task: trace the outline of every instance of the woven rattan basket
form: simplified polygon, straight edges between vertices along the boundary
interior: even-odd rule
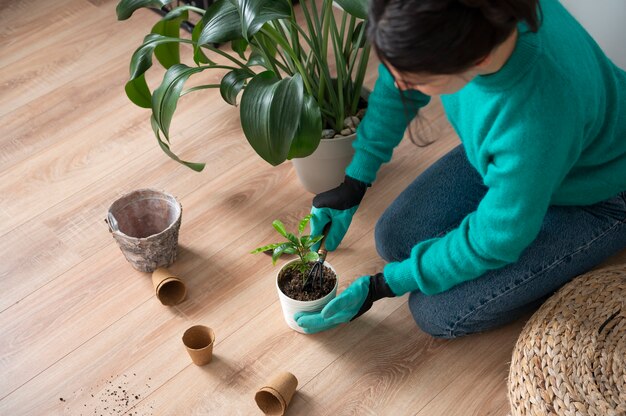
[[[562,288],[542,305],[525,326],[514,349],[508,383],[509,396],[512,416],[531,415],[563,415],[626,416],[626,265],[591,271],[578,277]]]

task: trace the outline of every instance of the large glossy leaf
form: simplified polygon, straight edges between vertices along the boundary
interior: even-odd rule
[[[156,121],[160,129],[164,134],[166,139],[169,140],[169,129],[176,106],[185,82],[192,74],[203,71],[207,67],[195,67],[191,68],[183,64],[175,64],[167,70],[160,86],[154,92],[152,96],[152,111]]]
[[[277,56],[278,52],[276,43],[263,34],[259,33],[255,36],[253,43],[250,46],[252,50],[248,64],[249,66],[256,65],[262,66],[268,70],[273,70],[272,64],[268,60],[265,55],[271,60]]]
[[[274,220],[272,224],[272,225],[276,230],[280,234],[285,237],[287,237],[287,232],[285,227],[281,220]]]
[[[220,92],[224,100],[228,103],[234,106],[236,105],[236,98],[243,88],[246,80],[255,75],[252,72],[241,69],[236,69],[226,74],[222,79],[220,86]]]
[[[368,12],[368,0],[335,0],[334,2],[338,4],[342,8],[351,15],[361,19],[366,19]]]
[[[316,252],[311,251],[307,253],[306,254],[302,259],[303,261],[308,263],[311,262],[315,262],[319,260],[319,254]]]
[[[151,33],[173,38],[178,38],[180,34],[180,26],[184,20],[188,20],[188,12],[180,8],[174,10],[169,13],[162,19],[153,26]],[[175,64],[180,63],[180,45],[176,42],[167,42],[165,43],[158,44],[154,50],[155,55],[161,64],[166,68],[168,68]]]
[[[192,32],[192,40],[194,43],[194,58],[193,56],[194,61],[197,65],[202,64],[214,64],[206,55],[198,43],[200,35],[205,24],[204,20],[202,20],[196,24]]]
[[[214,4],[209,7],[203,17],[203,27],[198,39],[198,44],[222,43],[242,38],[241,23],[237,7],[227,0],[217,0]]]
[[[131,59],[130,68],[130,76],[131,80],[145,73],[152,65],[152,54],[157,46],[168,43],[174,43],[189,42],[188,40],[177,38],[168,37],[156,34],[149,34],[144,39],[143,43],[134,53]]]
[[[151,95],[150,91],[143,74],[128,81],[125,86],[125,91],[129,99],[135,104],[140,107],[147,108],[151,108]]]
[[[203,170],[206,165],[203,163],[198,163],[190,162],[182,160],[172,152],[168,144],[163,141],[160,136],[158,124],[153,115],[151,118],[151,124],[155,135],[161,148],[169,157],[178,162],[190,168],[195,171],[199,172]]]
[[[317,148],[320,142],[322,133],[322,121],[321,112],[318,104],[314,98],[305,94],[299,121],[299,125],[288,154],[288,159],[306,157],[313,153]]]
[[[352,43],[354,47],[359,48],[363,48],[365,45],[367,41],[367,37],[364,33],[361,37],[360,34],[363,29],[364,23],[365,22],[360,22],[356,27],[353,33],[352,34]]]
[[[272,261],[275,266],[275,264],[279,257],[283,254],[295,254],[296,251],[294,247],[293,248],[293,243],[283,243],[273,249],[272,257]]]
[[[299,222],[298,229],[299,234],[301,235],[305,228],[308,224],[313,216],[312,214],[308,214]]]
[[[251,251],[250,254],[257,254],[261,252],[264,252],[268,250],[273,250],[277,247],[285,243],[274,243],[268,245],[257,248]]]
[[[264,160],[273,165],[277,165],[286,160],[293,140],[298,127],[304,96],[302,79],[299,74],[280,80],[270,71],[265,71],[255,76],[247,85],[241,99],[240,112],[242,128],[247,139],[252,147]]]
[[[116,11],[118,20],[125,20],[129,18],[137,9],[146,7],[157,8],[159,9],[168,4],[173,0],[121,0],[116,7]]]
[[[248,42],[244,39],[236,39],[231,42],[232,49],[244,60],[246,60],[245,51],[247,50],[248,46]]]
[[[188,20],[188,11],[197,9],[197,7],[189,5],[185,5],[183,6],[177,7],[170,11],[164,16],[162,20],[172,20],[177,19],[182,17],[184,21],[185,20]]]
[[[241,20],[242,33],[245,39],[249,40],[251,36],[257,33],[266,22],[278,19],[287,18],[291,16],[291,9],[289,3],[285,0],[237,0],[237,6]]]
[[[253,49],[248,60],[247,64],[249,67],[256,66],[260,66],[264,67],[269,70],[270,69],[263,56],[258,50]]]

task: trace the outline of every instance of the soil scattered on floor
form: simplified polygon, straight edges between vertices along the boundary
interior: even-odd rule
[[[321,284],[318,280],[312,281],[306,288],[304,282],[309,273],[307,273],[304,277],[298,269],[290,267],[282,270],[278,279],[278,284],[281,291],[289,297],[296,300],[303,301],[310,301],[319,299],[330,293],[335,285],[336,279],[336,275],[328,266],[323,266],[323,274]],[[310,263],[311,267],[314,263]]]
[[[134,409],[150,392],[152,387],[146,382],[145,389],[137,386],[141,384],[141,380],[134,382],[129,385],[128,381],[129,375],[123,373],[122,377],[118,376],[111,376],[110,379],[104,380],[105,386],[100,383],[89,391],[89,395],[90,399],[82,405],[84,413],[72,413],[83,415],[131,415],[135,416],[152,414],[153,406],[149,405],[143,405],[140,413]],[[83,390],[82,388],[73,395],[80,400]],[[67,403],[68,399],[60,397],[61,402]],[[138,376],[134,372],[132,376]],[[138,388],[142,392],[136,391]],[[74,412],[79,409],[73,409]],[[151,381],[150,377],[147,381]]]

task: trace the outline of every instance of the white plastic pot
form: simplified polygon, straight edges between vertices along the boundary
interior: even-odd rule
[[[298,332],[303,333],[305,332],[297,324],[294,319],[294,314],[298,312],[317,312],[322,310],[324,306],[330,302],[336,296],[338,285],[338,277],[336,280],[335,285],[331,292],[322,298],[312,301],[303,301],[295,300],[289,297],[282,292],[278,284],[278,279],[282,270],[289,265],[300,260],[296,259],[286,263],[276,275],[276,287],[281,305],[285,321],[290,328]],[[327,261],[323,265],[330,268],[335,274],[337,276],[335,269]]]
[[[314,194],[318,194],[336,187],[342,183],[345,177],[345,171],[352,159],[354,154],[353,143],[356,138],[356,133],[348,136],[329,139],[322,139],[317,149],[310,155],[304,158],[295,158],[291,160],[300,181],[305,189]],[[362,88],[361,96],[366,102],[369,98],[370,92],[367,88]]]
[[[345,170],[350,163],[354,154],[354,150],[352,144],[356,138],[356,134],[339,138],[327,139],[322,139],[317,149],[310,155],[304,158],[296,158],[292,159],[292,163],[296,170],[297,175],[304,188],[311,193],[316,194],[332,189],[338,186],[343,182],[345,175]]]

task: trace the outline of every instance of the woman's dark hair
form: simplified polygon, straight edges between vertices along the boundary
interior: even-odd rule
[[[538,0],[371,0],[368,24],[368,37],[382,63],[406,73],[451,74],[461,73],[474,66],[511,35],[519,22],[524,22],[532,32],[537,32],[540,26],[541,12]],[[416,140],[413,131],[413,126],[409,126],[409,132],[412,143],[421,146],[431,144],[433,140]],[[406,114],[410,105],[415,105],[403,96]],[[418,122],[424,121],[418,118]]]
[[[540,13],[538,0],[371,0],[369,19],[368,37],[380,59],[399,71],[412,73],[423,72],[433,74],[453,74],[462,72],[473,66],[509,37],[519,22],[525,22],[531,31],[536,32],[540,24]]]

